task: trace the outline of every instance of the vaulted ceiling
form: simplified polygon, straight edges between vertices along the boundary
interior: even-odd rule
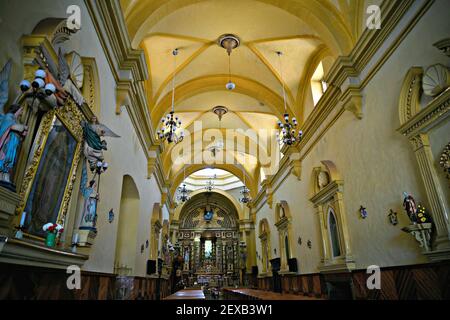
[[[172,50],[178,48],[176,76],[175,112],[181,119],[184,127],[192,133],[194,121],[201,121],[203,129],[219,128],[218,117],[210,111],[216,105],[226,106],[229,111],[223,118],[220,128],[248,129],[275,128],[277,119],[281,118],[284,111],[282,84],[286,89],[288,111],[302,122],[305,82],[320,60],[327,56],[334,58],[349,53],[360,33],[364,0],[157,0],[120,0],[128,30],[133,46],[144,50],[150,75],[146,83],[147,95],[153,127],[157,128],[161,120],[170,110],[174,60]],[[228,57],[225,49],[219,46],[217,41],[220,35],[233,33],[241,39],[241,45],[231,53],[231,69],[232,79],[237,88],[231,92],[224,87],[228,81]],[[177,178],[184,164],[174,164],[171,155],[173,146],[166,146],[163,160],[167,175],[171,178]],[[257,159],[255,164],[244,163],[246,175],[256,177],[259,168]],[[282,59],[283,77],[280,71],[280,60],[275,51],[283,51]],[[236,158],[236,150],[224,150],[233,153]],[[196,139],[189,139],[191,144]],[[228,165],[222,168],[231,169]]]

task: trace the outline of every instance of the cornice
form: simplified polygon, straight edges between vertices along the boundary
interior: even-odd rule
[[[428,105],[413,116],[398,129],[398,132],[408,137],[413,137],[421,133],[426,132],[432,127],[437,125],[446,119],[450,116],[450,88],[447,88],[443,93],[431,101]]]
[[[387,60],[432,4],[435,0],[425,0],[420,4],[411,19],[403,28],[366,75],[361,80],[361,73],[369,64],[408,11],[415,2],[414,0],[397,0],[393,1],[383,1],[381,8],[383,14],[382,21],[382,27],[379,31],[366,29],[362,34],[351,53],[347,56],[342,56],[337,59],[326,76],[325,79],[329,87],[302,126],[303,138],[298,146],[300,167],[302,161],[320,139],[337,120],[345,110],[353,112],[358,119],[362,118],[362,91],[376,73]],[[267,192],[263,186],[255,199],[255,208],[259,211],[264,203],[264,196]],[[271,181],[271,184],[276,185],[273,180],[284,173],[278,171]],[[280,171],[291,169],[291,166],[281,166]],[[333,117],[326,122],[332,113]]]
[[[121,96],[122,100],[127,100],[127,102],[120,101],[116,107],[116,113],[120,114],[123,104],[126,108],[141,145],[147,158],[151,159],[151,150],[155,151],[154,145],[158,146],[155,152],[160,153],[162,148],[157,142],[154,135],[150,116],[148,103],[143,85],[143,81],[148,78],[148,71],[143,50],[132,49],[119,1],[115,0],[84,0],[87,7],[112,73],[116,83],[117,96]],[[149,166],[153,164],[157,168],[154,171],[157,183],[161,192],[166,184],[166,180],[164,176],[160,158],[158,154],[155,164],[150,160]]]
[[[343,181],[339,180],[337,180],[331,182],[312,197],[311,196],[310,201],[314,203],[316,206],[321,204],[327,201],[334,196],[336,192],[342,191],[343,185]]]

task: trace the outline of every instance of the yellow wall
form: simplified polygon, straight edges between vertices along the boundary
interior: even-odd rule
[[[400,229],[410,223],[402,207],[403,197],[401,192],[406,191],[414,195],[416,201],[428,207],[426,195],[413,151],[408,140],[396,131],[399,126],[398,100],[404,76],[411,66],[427,66],[439,62],[448,65],[448,58],[433,47],[434,43],[448,36],[450,28],[445,1],[436,1],[365,88],[363,104],[363,120],[358,120],[351,112],[344,112],[337,122],[332,126],[303,161],[301,181],[290,175],[273,195],[273,210],[266,205],[258,211],[256,226],[262,219],[267,218],[271,226],[272,258],[280,256],[278,234],[274,225],[275,213],[275,204],[282,200],[287,200],[293,216],[293,239],[301,273],[315,273],[320,262],[321,250],[320,232],[317,215],[310,200],[311,194],[310,188],[313,168],[320,166],[322,160],[330,160],[334,162],[344,181],[344,202],[356,266],[359,269],[375,263],[381,267],[422,263],[427,261],[414,238]],[[448,142],[449,122],[431,135],[432,142],[435,146],[435,159]],[[389,224],[387,216],[390,208],[398,212],[399,223],[396,227]],[[359,218],[359,205],[366,207],[369,215],[366,220]],[[307,248],[306,243],[309,238],[312,242],[312,250]],[[296,243],[299,235],[304,243],[300,246]],[[258,254],[262,252],[258,238],[257,243]],[[444,184],[442,170],[438,170]],[[274,255],[273,248],[277,248],[277,256]],[[258,260],[260,271],[262,266]]]
[[[154,177],[148,180],[146,176],[147,160],[126,110],[122,109],[122,115],[115,115],[116,95],[116,84],[112,75],[111,70],[84,2],[80,0],[64,0],[60,1],[44,0],[40,1],[24,0],[22,1],[4,1],[0,3],[0,38],[3,44],[0,48],[0,63],[4,64],[10,56],[14,62],[10,87],[18,91],[18,84],[23,76],[21,45],[20,39],[22,35],[31,33],[35,25],[44,18],[51,17],[67,17],[66,10],[69,5],[75,4],[81,7],[81,30],[72,36],[66,45],[68,49],[76,50],[81,56],[94,57],[97,63],[100,81],[101,107],[100,120],[122,137],[117,139],[107,138],[109,150],[105,152],[105,159],[110,165],[109,169],[101,178],[97,225],[98,231],[94,246],[90,249],[90,259],[83,265],[84,270],[113,273],[113,268],[120,207],[122,181],[123,175],[130,175],[133,179],[141,196],[137,239],[136,275],[144,275],[148,256],[148,248],[142,255],[139,248],[149,238],[151,211],[154,202],[160,202],[161,194]],[[110,209],[114,210],[116,217],[112,223],[108,223],[108,213]]]

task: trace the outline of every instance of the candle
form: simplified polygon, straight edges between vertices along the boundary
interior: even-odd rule
[[[21,217],[20,226],[21,227],[23,227],[25,222],[26,216],[26,212],[23,212]]]
[[[74,236],[73,241],[74,244],[78,244],[79,236],[79,235],[77,232]]]

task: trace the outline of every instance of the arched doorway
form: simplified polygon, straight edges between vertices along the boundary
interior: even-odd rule
[[[132,177],[126,174],[123,179],[120,209],[118,217],[118,222],[117,239],[114,268],[116,273],[120,275],[132,275],[135,270],[135,259],[137,252],[137,243],[138,221],[140,210],[140,198],[138,190]]]

